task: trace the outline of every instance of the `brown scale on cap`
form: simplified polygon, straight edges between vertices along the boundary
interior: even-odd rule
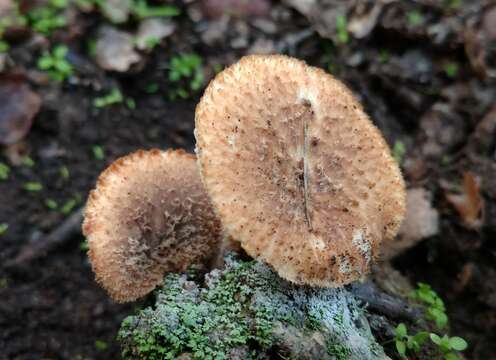
[[[247,253],[272,265],[282,277],[296,283],[330,287],[339,286],[355,280],[368,271],[370,261],[377,256],[380,243],[395,236],[405,213],[405,189],[400,171],[379,131],[371,122],[349,90],[342,83],[320,69],[308,66],[302,61],[279,55],[262,56],[255,55],[244,58],[218,75],[209,85],[196,110],[196,126],[197,152],[203,181],[227,233],[239,241]]]
[[[165,273],[185,271],[192,264],[204,261],[216,255],[221,237],[221,228],[199,176],[195,156],[180,150],[163,152],[159,150],[138,151],[117,160],[100,175],[96,189],[91,192],[86,206],[83,233],[87,237],[89,246],[89,255],[97,280],[117,302],[132,301],[149,293],[161,282]]]

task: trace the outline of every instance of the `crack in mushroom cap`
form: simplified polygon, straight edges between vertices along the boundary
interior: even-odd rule
[[[379,130],[374,126],[348,88],[330,75],[301,61],[281,55],[254,55],[245,57],[219,74],[209,85],[196,110],[195,118],[196,126],[197,154],[203,181],[226,232],[239,241],[249,255],[266,261],[284,278],[296,283],[327,287],[341,286],[357,279],[368,271],[370,262],[377,257],[380,243],[395,236],[403,219],[405,210],[405,186],[400,170]]]
[[[113,299],[119,302],[132,301],[149,293],[161,282],[165,273],[185,271],[190,265],[204,261],[214,256],[221,240],[221,226],[203,186],[198,170],[195,156],[181,150],[163,152],[157,149],[148,151],[138,151],[118,159],[101,174],[98,180],[96,189],[90,193],[86,207],[83,233],[87,238],[89,246],[89,255],[97,281],[106,289]]]

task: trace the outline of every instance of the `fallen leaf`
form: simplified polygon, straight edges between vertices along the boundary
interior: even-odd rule
[[[230,15],[241,18],[245,17],[264,16],[269,14],[271,6],[271,2],[268,0],[204,0],[202,4],[204,14],[211,18],[218,18],[224,15]]]
[[[304,1],[298,0],[283,0],[283,3],[295,9],[306,17],[318,33],[323,37],[337,41],[337,32],[336,25],[338,17],[343,17],[349,12],[354,2],[342,2],[334,0],[326,0],[322,1],[318,0],[308,0]]]
[[[0,145],[11,145],[24,138],[29,131],[32,125],[33,119],[40,109],[41,103],[40,97],[34,92],[30,88],[26,82],[22,78],[6,77],[1,77],[0,82]]]
[[[483,223],[483,206],[484,204],[483,199],[480,193],[480,185],[478,179],[470,172],[465,172],[463,178],[463,189],[461,194],[448,193],[446,196],[447,200],[453,205],[459,214],[465,226],[471,229],[479,229]]]
[[[139,61],[141,56],[133,49],[134,41],[133,43],[134,38],[129,34],[111,27],[105,27],[101,29],[96,45],[96,61],[100,67],[106,70],[111,70],[121,72],[127,71],[131,65]]]
[[[496,53],[494,45],[496,38],[496,6],[487,8],[484,12],[483,16],[481,20],[476,16],[469,18],[466,22],[466,28],[464,32],[464,39],[465,51],[471,65],[478,74],[483,77],[496,78],[496,69],[493,60]]]
[[[399,231],[398,237],[395,240],[385,243],[382,249],[383,257],[389,259],[396,256],[420,242],[422,240],[437,235],[439,231],[439,215],[437,209],[432,206],[431,201],[432,196],[430,192],[423,188],[413,188],[407,190],[406,203],[406,212],[405,219]]]
[[[175,31],[176,27],[175,23],[167,19],[149,18],[141,22],[136,36],[136,45],[138,49],[143,50],[148,48],[156,42],[159,42],[163,39],[171,35]]]

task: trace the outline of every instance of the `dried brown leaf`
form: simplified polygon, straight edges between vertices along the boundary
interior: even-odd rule
[[[463,192],[459,194],[450,193],[446,194],[447,200],[452,204],[459,214],[465,226],[472,229],[479,229],[483,223],[483,199],[480,192],[480,185],[478,179],[470,172],[465,172],[463,179]]]

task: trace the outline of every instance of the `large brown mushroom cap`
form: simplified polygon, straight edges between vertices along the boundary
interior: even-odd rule
[[[221,238],[221,229],[208,197],[204,190],[197,167],[195,156],[181,151],[138,151],[117,160],[99,176],[96,189],[91,192],[86,206],[83,231],[88,240],[90,260],[98,282],[108,291],[112,298],[120,302],[131,301],[150,293],[162,280],[165,272],[185,271],[191,264],[199,262],[215,255]]]
[[[371,122],[349,90],[340,82],[320,69],[308,66],[302,61],[279,55],[263,56],[255,55],[244,58],[218,75],[209,85],[196,110],[196,133],[198,158],[203,181],[227,233],[241,242],[242,246],[251,256],[262,259],[274,267],[282,277],[294,282],[326,287],[339,286],[355,280],[367,271],[371,260],[377,255],[381,241],[393,238],[397,232],[405,213],[405,189],[400,171],[379,131]]]

